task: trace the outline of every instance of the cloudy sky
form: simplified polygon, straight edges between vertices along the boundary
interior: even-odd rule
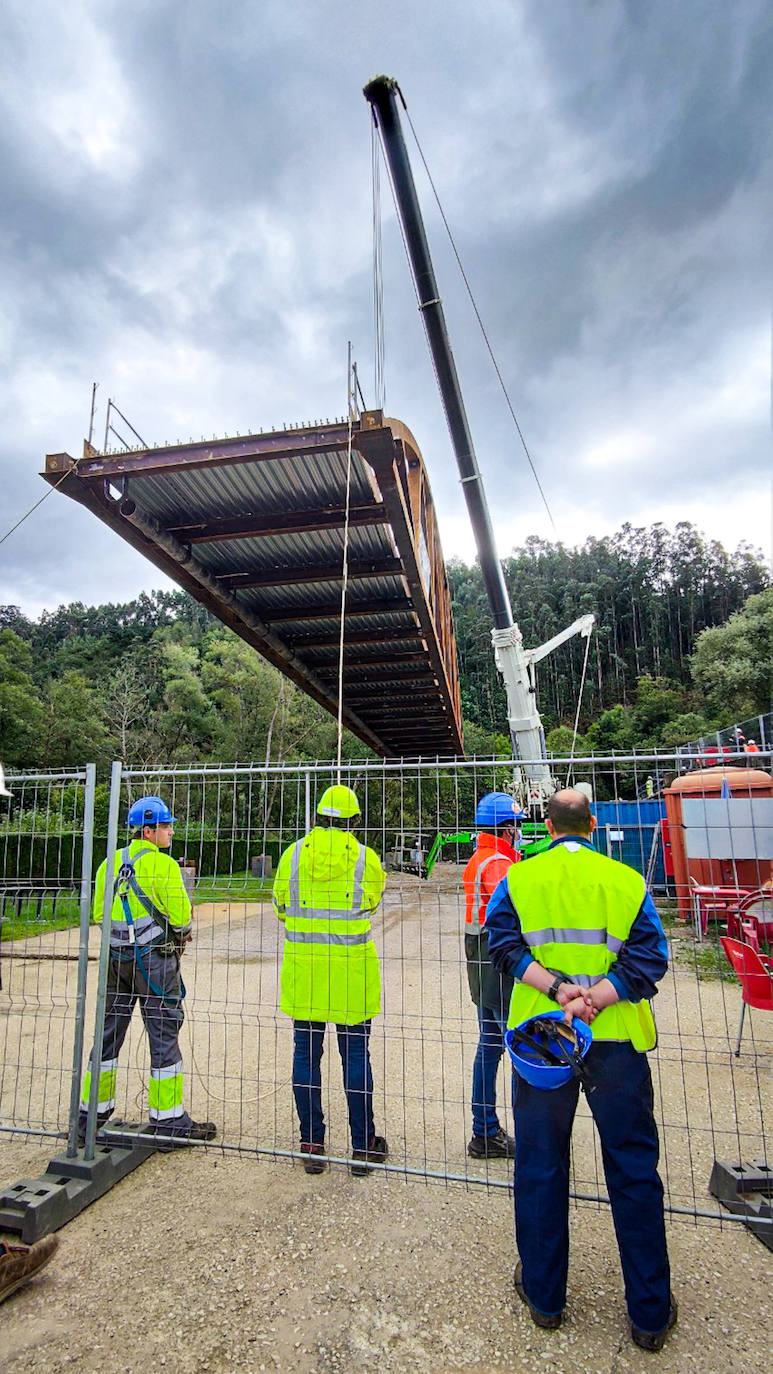
[[[5,1],[0,19],[2,216],[0,220],[0,535],[45,491],[38,473],[49,450],[79,455],[88,424],[92,381],[99,381],[95,442],[103,445],[105,400],[111,395],[149,444],[271,427],[345,412],[347,340],[352,339],[367,401],[373,400],[371,132],[361,86],[380,71],[398,78],[550,504],[559,538],[570,544],[632,524],[689,519],[733,549],[743,538],[770,551],[771,263],[773,259],[773,9],[765,0],[427,0],[255,0]],[[56,493],[0,548],[0,598],[34,614],[65,601],[123,599],[164,584],[159,574],[83,509]],[[417,179],[475,442],[503,555],[531,534],[555,537],[502,399],[417,159]],[[387,410],[412,428],[429,467],[447,556],[474,554],[467,519],[387,185],[382,175]]]

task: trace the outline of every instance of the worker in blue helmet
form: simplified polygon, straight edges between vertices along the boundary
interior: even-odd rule
[[[126,819],[132,838],[115,853],[106,1012],[99,1066],[97,1126],[103,1128],[115,1109],[118,1057],[130,1024],[135,1004],[139,1003],[150,1046],[150,1068],[148,1086],[149,1133],[158,1137],[160,1146],[210,1140],[217,1134],[214,1123],[194,1121],[183,1106],[183,1067],[178,1036],[184,1017],[182,1004],[184,989],[180,974],[180,955],[191,937],[192,911],[179,866],[169,854],[175,820],[167,804],[158,796],[146,796],[132,803]],[[102,922],[108,866],[105,859],[96,874],[93,919]],[[84,1141],[95,1050],[84,1078],[79,1123],[79,1140]]]
[[[496,1108],[496,1080],[505,1045],[504,1039],[513,980],[494,969],[489,960],[485,916],[489,899],[508,869],[519,858],[517,840],[523,814],[510,795],[502,792],[491,792],[480,798],[475,811],[476,848],[464,871],[465,907],[465,952],[470,993],[478,1014],[479,1038],[473,1066],[472,1099],[472,1134],[467,1152],[473,1159],[510,1158],[514,1153],[514,1140],[502,1127]]]
[[[515,1228],[519,1261],[514,1272],[514,1286],[536,1326],[554,1330],[563,1320],[568,1276],[570,1140],[581,1080],[601,1140],[603,1164],[625,1284],[625,1294],[633,1342],[644,1350],[659,1351],[678,1316],[671,1290],[663,1207],[663,1188],[657,1169],[659,1149],[647,1052],[657,1043],[650,1003],[667,968],[668,950],[660,919],[641,873],[596,851],[591,839],[595,824],[586,795],[573,788],[556,792],[548,801],[546,823],[552,842],[547,850],[509,870],[489,901],[486,920],[492,964],[516,979],[508,1020],[512,1039],[539,1028],[545,1013],[560,1007],[566,1024],[578,1018],[591,1028],[593,1038],[584,1055],[578,1041],[577,1074],[553,1068],[522,1073],[523,1063],[514,1079],[515,1151],[514,1176]]]

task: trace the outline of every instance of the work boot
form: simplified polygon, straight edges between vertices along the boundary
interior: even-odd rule
[[[633,1342],[640,1348],[647,1351],[656,1352],[661,1350],[670,1331],[677,1324],[678,1314],[678,1305],[673,1293],[671,1293],[669,1314],[666,1326],[660,1333],[648,1333],[631,1324],[631,1334]]]
[[[522,1263],[519,1259],[516,1265],[513,1278],[514,1288],[519,1297],[528,1309],[533,1323],[541,1329],[550,1330],[556,1330],[562,1323],[564,1315],[563,1311],[552,1314],[547,1314],[541,1311],[533,1305],[524,1290],[522,1280]]]
[[[327,1167],[327,1161],[317,1159],[312,1156],[324,1155],[325,1149],[323,1144],[305,1142],[301,1142],[300,1149],[300,1153],[310,1157],[304,1161],[304,1169],[307,1174],[312,1175],[317,1175],[323,1173]]]
[[[178,1117],[162,1120],[152,1119],[143,1129],[143,1134],[158,1138],[157,1149],[161,1152],[168,1152],[177,1148],[183,1148],[194,1142],[204,1142],[213,1140],[217,1134],[217,1126],[211,1122],[195,1122],[187,1112]],[[162,1138],[169,1137],[168,1141]]]
[[[30,1246],[16,1246],[0,1240],[0,1303],[39,1272],[50,1260],[58,1247],[58,1237],[50,1235]]]
[[[492,1134],[485,1136],[473,1135],[468,1144],[467,1150],[468,1156],[476,1159],[493,1158],[514,1158],[515,1152],[515,1142],[513,1137],[507,1135],[503,1129],[499,1128]]]
[[[388,1156],[388,1145],[386,1140],[383,1136],[373,1135],[366,1150],[352,1150],[352,1159],[362,1162],[351,1165],[352,1175],[356,1177],[365,1177],[373,1171],[368,1163],[383,1163]]]
[[[85,1142],[87,1119],[87,1114],[81,1111],[78,1118],[77,1135],[77,1144],[79,1148],[85,1147]],[[97,1139],[100,1132],[107,1124],[113,1113],[113,1109],[110,1109],[105,1112],[98,1112],[97,1117]]]

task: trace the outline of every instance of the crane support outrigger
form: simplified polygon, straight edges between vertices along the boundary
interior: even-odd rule
[[[588,637],[595,617],[587,614],[537,649],[525,650],[520,629],[515,622],[495,542],[486,496],[476,458],[412,172],[400,121],[398,98],[406,105],[397,81],[381,75],[364,87],[364,95],[370,104],[387,163],[424,326],[459,471],[494,624],[492,639],[496,664],[504,682],[513,754],[520,765],[515,778],[525,804],[539,807],[556,788],[547,759],[543,726],[536,704],[534,664],[577,632]]]

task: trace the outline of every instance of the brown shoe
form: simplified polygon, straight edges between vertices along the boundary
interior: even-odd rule
[[[0,1303],[37,1273],[50,1261],[58,1247],[58,1236],[50,1235],[30,1246],[16,1246],[0,1241]]]
[[[300,1149],[301,1154],[309,1156],[304,1163],[305,1172],[310,1175],[315,1175],[323,1173],[327,1168],[327,1161],[314,1158],[316,1156],[324,1155],[325,1151],[324,1145],[315,1143],[301,1142]]]
[[[383,1136],[373,1135],[366,1150],[352,1150],[352,1159],[360,1162],[351,1164],[351,1174],[356,1177],[366,1177],[372,1172],[369,1162],[380,1163],[385,1162],[388,1156],[388,1145],[386,1140]]]

